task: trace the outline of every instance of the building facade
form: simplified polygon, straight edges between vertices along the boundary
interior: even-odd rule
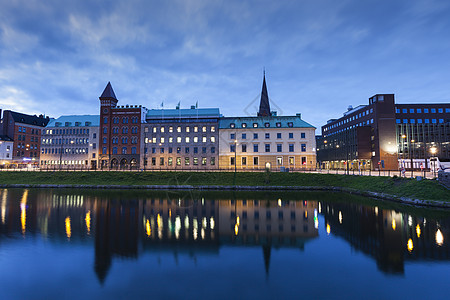
[[[14,142],[12,153],[11,165],[14,166],[39,165],[41,138],[41,130],[47,125],[51,118],[42,115],[38,116],[34,115],[35,116],[20,113],[8,110],[3,111],[2,126],[2,134],[6,136]]]
[[[0,135],[0,168],[8,168],[12,160],[13,142],[10,138],[4,135]]]
[[[271,112],[269,102],[266,83],[264,76],[259,110],[256,117],[239,117],[221,118],[219,126],[219,164],[221,169],[235,170],[282,170],[288,168],[292,170],[316,168],[316,152],[315,127],[301,119],[301,113],[294,116],[277,116],[276,112]]]
[[[145,115],[148,110],[140,105],[131,105],[117,106],[118,100],[110,83],[108,83],[102,94],[99,98],[100,102],[100,139],[99,145],[100,149],[99,158],[99,164],[100,168],[127,169],[136,169],[141,167],[141,161],[143,145],[141,138],[141,124],[145,122]]]
[[[99,115],[72,115],[70,116],[62,116],[56,119],[52,119],[47,125],[43,131],[42,137],[41,154],[41,159],[40,164],[42,168],[73,169],[97,169],[98,151],[99,129]]]
[[[148,110],[146,117],[146,121],[143,125],[142,138],[145,144],[144,149],[144,169],[159,170],[210,170],[219,168],[219,145],[218,141],[219,133],[219,123],[220,113],[218,108],[199,108],[192,105],[190,109],[180,109],[182,108],[164,110],[160,109]]]
[[[341,118],[329,120],[326,125],[322,126],[322,135],[317,137],[317,154],[319,167],[330,169],[365,170],[395,170],[406,165],[402,161],[413,158],[421,158],[425,160],[432,155],[444,160],[450,159],[448,144],[450,137],[449,129],[450,123],[450,104],[395,104],[394,94],[378,94],[371,97],[368,105],[361,105],[355,108],[350,107]]]

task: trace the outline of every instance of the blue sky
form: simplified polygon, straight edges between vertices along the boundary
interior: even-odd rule
[[[128,0],[120,1],[0,0],[0,108],[35,114],[44,113],[54,118],[62,114],[97,114],[99,106],[98,98],[109,80],[112,84],[120,104],[141,104],[149,108],[158,108],[163,100],[165,108],[174,108],[178,101],[186,108],[198,102],[200,107],[219,107],[225,116],[255,114],[265,66],[269,97],[280,114],[291,115],[300,111],[303,119],[319,128],[329,119],[341,116],[348,105],[367,104],[369,97],[377,93],[395,93],[397,103],[450,102],[450,0],[389,0],[229,1],[199,0],[162,1]]]

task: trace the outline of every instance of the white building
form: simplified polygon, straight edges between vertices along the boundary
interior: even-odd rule
[[[62,116],[57,119],[51,120],[45,128],[42,135],[40,163],[41,168],[60,169],[97,169],[99,141],[99,115],[71,115],[69,116]]]
[[[13,146],[13,142],[9,137],[2,135],[0,135],[0,168],[4,168],[8,166],[11,163],[12,159]]]

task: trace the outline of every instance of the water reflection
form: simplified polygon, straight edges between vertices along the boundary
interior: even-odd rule
[[[450,221],[448,217],[438,221],[393,210],[351,203],[340,203],[335,201],[287,200],[277,197],[271,200],[260,200],[259,194],[243,197],[239,194],[204,196],[181,193],[89,193],[48,190],[11,190],[0,190],[1,207],[0,242],[19,236],[23,239],[40,236],[53,242],[93,244],[95,256],[94,270],[100,283],[104,282],[115,258],[136,259],[144,253],[172,253],[175,257],[181,253],[187,253],[193,260],[197,256],[208,254],[217,255],[221,246],[245,247],[261,247],[265,272],[269,275],[272,249],[289,248],[304,250],[306,243],[319,237],[319,230],[323,230],[323,234],[343,238],[355,249],[363,252],[376,260],[379,270],[391,274],[403,274],[405,261],[432,260],[450,260],[450,250],[448,246]]]
[[[392,274],[403,274],[405,261],[434,260],[450,260],[450,249],[447,242],[450,231],[450,218],[447,217],[440,221],[428,220],[426,218],[396,211],[375,207],[344,203],[329,203],[323,202],[322,205],[326,207],[324,214],[327,225],[327,231],[348,241],[354,249],[361,251],[373,257],[381,271]]]

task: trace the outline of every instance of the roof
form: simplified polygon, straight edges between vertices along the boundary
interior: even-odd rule
[[[300,114],[295,116],[278,116],[256,117],[229,117],[220,119],[219,124],[219,129],[227,129],[232,128],[231,125],[232,123],[236,124],[234,128],[253,128],[255,123],[257,124],[257,128],[315,128],[314,126],[302,120]],[[242,123],[246,123],[246,127],[242,127]],[[287,123],[292,123],[292,126],[291,126]],[[266,123],[270,124],[266,127]],[[279,126],[276,125],[279,123]]]
[[[100,98],[112,98],[117,100],[117,99],[111,84],[109,81],[103,92]]]
[[[7,136],[5,135],[0,135],[0,141],[8,141],[12,142],[13,140]]]
[[[66,116],[61,116],[57,119],[53,119],[48,123],[46,127],[74,127],[91,126],[89,127],[99,126],[100,122],[100,116],[98,115],[68,115]]]
[[[263,82],[261,96],[259,109],[258,116],[269,116],[271,115],[270,108],[269,100],[266,83],[265,76],[265,71],[264,73]]]
[[[146,119],[166,119],[189,118],[217,118],[221,117],[219,108],[193,108],[189,109],[152,109],[148,111],[146,115]]]
[[[39,117],[35,115],[29,115],[12,111],[9,111],[12,117],[16,123],[20,123],[38,126],[42,126],[43,127],[47,125],[47,124],[50,120],[49,118]],[[6,110],[5,113],[7,112]]]

